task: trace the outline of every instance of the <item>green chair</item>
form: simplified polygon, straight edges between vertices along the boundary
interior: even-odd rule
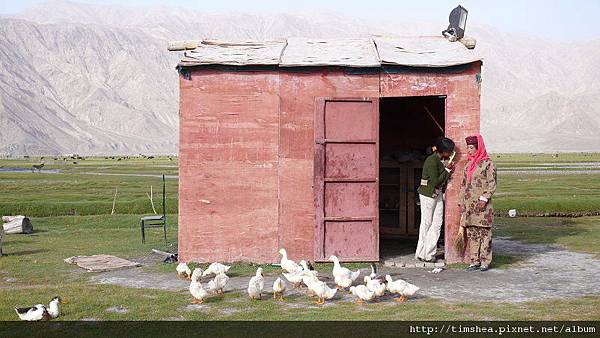
[[[166,189],[165,176],[163,173],[162,178],[163,183],[162,198],[162,215],[154,215],[141,217],[140,221],[140,225],[142,238],[142,243],[145,243],[145,228],[158,227],[163,227],[163,236],[166,244],[167,243],[166,234],[166,226],[167,222],[166,217]]]

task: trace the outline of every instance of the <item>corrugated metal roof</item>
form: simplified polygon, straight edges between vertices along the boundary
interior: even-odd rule
[[[276,65],[282,67],[307,66],[379,67],[383,65],[397,65],[423,67],[444,67],[469,63],[481,60],[480,56],[473,50],[467,49],[461,42],[451,42],[443,37],[388,37],[376,36],[372,38],[320,39],[290,38],[286,40],[261,42],[262,41],[227,42],[204,40],[200,43],[182,42],[170,43],[169,50],[184,50],[184,56],[180,63],[183,66],[212,65],[235,65],[239,66],[254,65]]]

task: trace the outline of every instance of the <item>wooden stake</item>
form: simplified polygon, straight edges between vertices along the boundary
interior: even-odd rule
[[[114,214],[115,210],[116,199],[118,191],[118,187],[115,187],[115,194],[114,196],[112,208],[111,215]]]
[[[150,200],[151,204],[154,214],[158,214],[157,213],[155,209],[155,207],[153,203],[153,189],[151,184],[150,190],[150,194],[149,196],[147,192],[147,195]]]

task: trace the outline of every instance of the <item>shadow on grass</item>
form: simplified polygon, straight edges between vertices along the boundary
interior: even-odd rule
[[[45,253],[51,251],[47,249],[37,249],[35,250],[29,250],[13,252],[5,252],[4,251],[3,256],[22,256],[40,253]]]
[[[46,229],[34,229],[32,233],[28,235],[34,235],[40,233],[45,233],[50,231]]]

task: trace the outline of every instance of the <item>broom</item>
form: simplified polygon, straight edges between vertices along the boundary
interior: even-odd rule
[[[464,217],[464,212],[461,216],[461,220],[458,233],[454,241],[454,246],[457,251],[461,253],[463,253],[465,248],[464,229],[463,223]]]

